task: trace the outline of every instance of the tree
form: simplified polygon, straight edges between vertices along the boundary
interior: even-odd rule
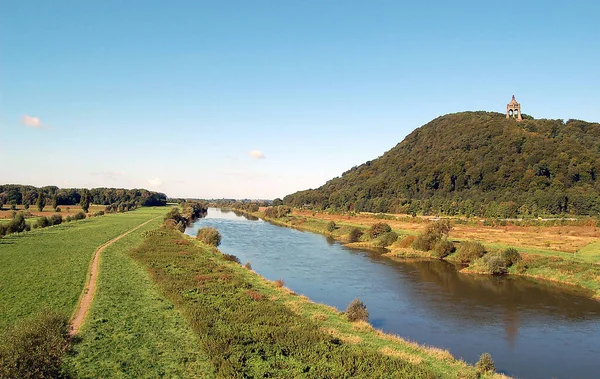
[[[41,212],[42,212],[45,205],[45,198],[43,192],[40,191],[36,202],[37,209]]]
[[[84,212],[88,214],[91,197],[88,189],[83,189],[81,194],[80,205]]]
[[[58,198],[55,194],[55,196],[53,196],[52,201],[52,208],[56,210],[56,209],[58,206]]]

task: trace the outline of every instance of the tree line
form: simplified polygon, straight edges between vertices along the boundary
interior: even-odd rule
[[[58,206],[80,205],[84,208],[88,208],[90,203],[100,205],[104,205],[119,208],[126,210],[134,206],[162,206],[166,205],[167,197],[164,193],[155,192],[144,189],[96,188],[91,189],[65,188],[59,188],[55,186],[36,187],[28,185],[8,184],[0,185],[0,208],[4,205],[8,205],[12,207],[19,205],[24,205],[26,209],[32,206],[36,206],[40,210],[47,206],[51,206],[55,208]]]

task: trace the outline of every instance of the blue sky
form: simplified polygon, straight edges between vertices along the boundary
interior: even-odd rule
[[[441,115],[466,110],[502,111],[514,93],[524,112],[535,117],[600,121],[600,6],[598,2],[515,2],[512,8],[504,2],[299,1],[26,1],[0,1],[0,182],[69,187],[143,187],[179,197],[275,198],[303,189],[316,187],[354,166],[382,155],[416,128]]]

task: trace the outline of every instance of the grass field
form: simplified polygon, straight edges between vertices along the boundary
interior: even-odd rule
[[[0,332],[20,319],[39,312],[44,309],[52,309],[65,314],[71,314],[81,294],[87,275],[92,255],[96,248],[105,242],[150,219],[166,213],[166,208],[142,208],[131,212],[101,216],[23,233],[8,235],[0,240]]]
[[[21,212],[30,213],[34,220],[38,217],[43,216],[50,216],[57,213],[62,215],[63,217],[72,216],[83,210],[79,205],[73,205],[65,206],[61,205],[58,207],[62,210],[60,212],[56,212],[51,206],[46,206],[42,212],[39,211],[35,205],[29,207],[29,209],[25,209],[23,205],[18,205],[16,208],[16,212]],[[6,205],[0,210],[0,222],[12,218],[13,211]],[[89,212],[93,214],[94,212],[101,211],[105,209],[105,205],[96,205],[92,204],[89,208]]]
[[[218,377],[391,377],[415,378],[476,377],[474,368],[456,360],[446,351],[423,347],[380,332],[365,323],[349,323],[343,314],[330,307],[312,303],[305,298],[277,286],[235,263],[229,262],[216,250],[189,239],[174,231],[163,229],[145,240],[139,248],[133,251],[134,259],[144,265],[163,294],[170,299],[199,337],[203,349],[208,355]]]
[[[68,357],[67,362],[70,371],[80,378],[118,377],[125,378],[185,377],[210,377],[213,371],[208,359],[201,349],[200,341],[173,305],[158,292],[145,269],[136,263],[126,253],[142,243],[144,232],[157,228],[163,222],[161,218],[146,225],[111,245],[102,253],[96,297],[78,336],[81,340],[74,345],[75,355]]]

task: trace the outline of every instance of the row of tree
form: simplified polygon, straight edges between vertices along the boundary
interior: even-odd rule
[[[75,205],[79,204],[87,212],[90,203],[101,205],[122,204],[134,203],[140,206],[166,206],[167,198],[164,193],[155,192],[144,189],[95,188],[90,190],[84,189],[66,188],[62,189],[55,186],[37,187],[26,185],[8,184],[6,185],[0,185],[0,207],[5,204],[12,206],[23,205],[27,208],[34,205],[40,210],[50,205],[54,208],[61,205]]]

